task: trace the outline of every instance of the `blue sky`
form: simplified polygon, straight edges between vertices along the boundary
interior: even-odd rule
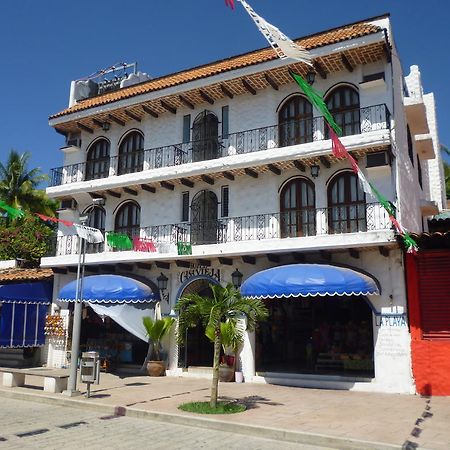
[[[63,163],[60,149],[64,139],[48,126],[48,116],[66,107],[68,102],[70,81],[82,77],[121,61],[138,62],[139,69],[155,77],[266,46],[266,42],[239,4],[234,12],[224,6],[224,0],[72,0],[2,0],[0,14],[0,54],[3,60],[0,75],[2,113],[0,123],[0,160],[4,161],[11,148],[32,153],[32,165],[41,167],[44,172]],[[445,106],[450,103],[449,76],[450,70],[448,18],[450,13],[450,3],[439,0],[359,0],[323,1],[287,0],[248,0],[256,11],[291,37],[298,37],[387,12],[391,13],[395,38],[405,72],[409,73],[409,65],[419,64],[426,92],[435,92],[438,111],[438,122],[441,142],[450,147],[450,130]]]

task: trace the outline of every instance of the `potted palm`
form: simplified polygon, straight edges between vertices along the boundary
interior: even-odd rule
[[[165,362],[161,358],[161,341],[169,332],[175,320],[173,317],[166,317],[159,319],[153,319],[149,317],[143,317],[143,322],[149,341],[149,347],[146,359],[144,363],[146,367],[148,375],[153,376],[161,376],[165,374],[166,366]]]

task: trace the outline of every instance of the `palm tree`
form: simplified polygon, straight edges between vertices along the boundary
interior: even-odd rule
[[[40,167],[28,170],[28,163],[32,154],[26,152],[21,154],[11,149],[6,164],[0,163],[0,199],[10,206],[14,208],[32,212],[42,213],[51,216],[55,216],[55,202],[47,197],[44,190],[39,190],[38,185],[42,182],[47,180],[48,176],[41,173]]]
[[[268,315],[268,310],[262,301],[257,299],[250,299],[242,297],[238,290],[234,288],[232,284],[228,284],[225,288],[219,285],[210,285],[212,297],[203,297],[197,294],[190,294],[180,299],[177,304],[175,309],[179,315],[179,328],[178,337],[180,342],[182,342],[188,328],[195,326],[200,322],[205,326],[205,336],[214,336],[213,378],[212,380],[210,404],[211,408],[216,408],[217,404],[219,372],[220,353],[222,341],[221,330],[221,324],[230,321],[234,323],[241,318],[245,318],[247,322],[247,330],[253,331],[259,321],[267,319]]]

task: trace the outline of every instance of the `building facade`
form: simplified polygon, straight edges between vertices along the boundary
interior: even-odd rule
[[[272,49],[259,50],[156,79],[135,78],[141,82],[98,94],[100,83],[72,83],[70,107],[50,117],[50,125],[67,138],[62,150],[64,165],[53,169],[47,195],[61,201],[60,218],[77,222],[81,216],[88,214],[88,224],[104,232],[106,243],[87,245],[86,274],[115,273],[146,280],[154,286],[162,272],[168,279],[168,294],[162,302],[163,313],[170,313],[181,296],[194,292],[207,294],[209,283],[228,283],[237,268],[245,279],[260,270],[292,263],[313,263],[347,267],[371,276],[379,285],[380,295],[290,300],[267,303],[271,318],[254,333],[248,333],[240,357],[245,380],[310,386],[411,393],[415,390],[412,372],[403,253],[384,208],[363,192],[347,161],[335,159],[324,120],[288,76],[289,68],[307,77],[316,89],[324,93],[325,102],[343,131],[342,141],[375,186],[395,206],[398,220],[412,232],[427,231],[427,219],[445,206],[433,94],[423,94],[419,69],[414,65],[408,77],[403,75],[387,15],[311,35],[296,42],[311,51],[315,70],[301,63],[278,59]],[[185,348],[178,348],[173,338],[167,345],[171,374],[196,374],[196,368],[210,365],[212,350],[199,326],[190,332]],[[61,225],[55,238],[54,253],[41,262],[55,271],[54,295],[76,275],[78,239],[71,228]],[[133,248],[112,245],[126,234]],[[102,206],[93,205],[93,199],[101,199]]]

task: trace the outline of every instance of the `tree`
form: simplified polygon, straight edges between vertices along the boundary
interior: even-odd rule
[[[170,330],[175,320],[174,318],[170,317],[166,317],[159,319],[154,320],[149,316],[145,316],[147,317],[143,317],[143,324],[146,330],[147,335],[149,339],[149,348],[145,364],[149,360],[150,360],[154,357],[156,361],[160,361],[161,359],[160,355],[161,341],[164,337]]]
[[[42,213],[51,216],[55,215],[56,205],[54,201],[49,199],[44,190],[37,189],[40,183],[47,180],[48,176],[41,173],[40,167],[28,170],[28,164],[31,154],[27,152],[21,154],[11,149],[6,164],[0,163],[0,198],[11,207],[25,211]]]
[[[443,160],[444,171],[445,181],[446,195],[447,199],[450,199],[450,165],[444,158]],[[445,146],[441,144],[441,151],[447,155],[448,156],[450,156],[450,150]]]
[[[221,330],[222,324],[228,322],[236,323],[238,319],[245,318],[247,322],[247,330],[253,331],[259,321],[266,320],[268,316],[268,311],[262,300],[244,298],[230,283],[225,287],[218,285],[210,285],[212,293],[212,297],[203,297],[197,294],[190,294],[180,299],[175,309],[179,315],[179,325],[178,340],[182,342],[188,328],[198,325],[199,321],[205,328],[205,336],[214,336],[213,378],[212,380],[210,404],[211,408],[216,408],[217,404],[219,373],[220,353],[222,341]]]

